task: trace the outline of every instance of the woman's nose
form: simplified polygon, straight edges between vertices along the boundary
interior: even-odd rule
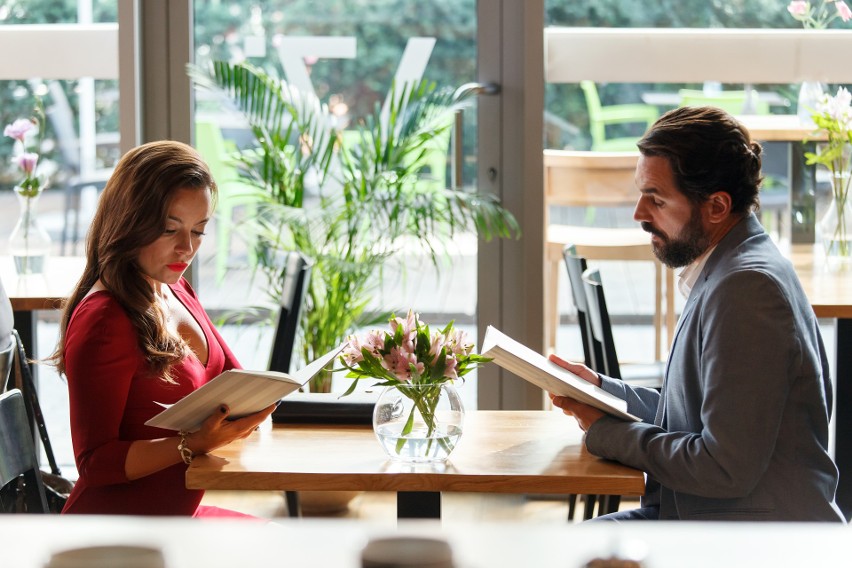
[[[192,252],[193,249],[192,244],[192,238],[189,233],[185,234],[181,233],[176,245],[176,249],[181,252]]]

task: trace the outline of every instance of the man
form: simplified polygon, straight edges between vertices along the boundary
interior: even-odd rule
[[[638,144],[641,154],[635,177],[640,196],[633,216],[651,236],[654,254],[669,267],[684,267],[678,285],[687,300],[674,337],[662,392],[630,386],[553,356],[554,361],[628,402],[628,411],[642,418],[642,423],[625,422],[576,401],[551,395],[554,404],[576,418],[586,433],[585,444],[591,453],[647,472],[646,492],[640,508],[601,517],[616,520],[644,519],[844,521],[834,501],[838,472],[827,451],[831,389],[827,360],[817,322],[791,264],[783,258],[754,215],[761,178],[761,148],[742,125],[720,109],[684,107],[662,115]]]

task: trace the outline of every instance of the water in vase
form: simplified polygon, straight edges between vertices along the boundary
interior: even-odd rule
[[[408,434],[403,436],[400,432],[405,424],[398,422],[380,426],[375,429],[376,436],[389,455],[407,462],[426,462],[443,461],[448,457],[461,437],[462,429],[455,424],[437,426],[431,436],[428,435],[428,429],[424,426],[415,428]]]
[[[34,256],[30,255],[13,255],[13,258],[17,274],[21,275],[34,274],[39,274],[43,273],[44,264],[46,255],[44,254]]]

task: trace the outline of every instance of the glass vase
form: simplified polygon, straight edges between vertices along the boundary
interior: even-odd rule
[[[847,267],[852,265],[852,201],[850,201],[848,193],[850,178],[849,172],[845,172],[843,176],[836,176],[832,178],[832,198],[826,211],[822,217],[819,224],[821,238],[824,248],[827,261],[830,267]]]
[[[51,239],[47,232],[40,226],[37,220],[37,205],[41,194],[40,190],[34,195],[28,195],[26,190],[19,187],[14,187],[18,199],[20,212],[18,220],[9,238],[9,247],[10,253],[13,258],[17,273],[21,275],[39,274],[43,272],[45,258],[49,253],[51,246]]]
[[[816,111],[817,104],[825,90],[823,85],[818,82],[806,81],[801,84],[798,97],[797,108],[797,115],[802,126],[814,128],[815,124],[811,115]]]
[[[464,409],[457,391],[451,383],[443,383],[439,385],[405,385],[386,387],[379,397],[374,410],[373,419],[374,432],[385,451],[392,459],[410,463],[425,463],[445,461],[458,443],[463,432]]]

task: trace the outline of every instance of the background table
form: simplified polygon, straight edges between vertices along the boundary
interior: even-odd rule
[[[793,246],[790,258],[817,317],[836,319],[835,356],[835,379],[836,389],[834,419],[835,445],[835,461],[840,472],[839,484],[837,492],[837,502],[847,519],[852,519],[852,270],[842,271],[831,271],[826,265],[819,246],[802,246]]]
[[[10,300],[14,314],[14,325],[20,336],[29,357],[33,358],[37,357],[36,327],[38,310],[59,310],[81,276],[85,267],[85,257],[47,257],[43,274],[19,276],[17,273],[11,256],[0,256],[0,279]]]
[[[815,142],[826,140],[825,132],[815,132],[815,128],[802,125],[797,115],[744,115],[737,117],[748,129],[754,139],[763,142],[786,142],[788,150],[787,163],[787,176],[789,187],[789,204],[790,242],[794,244],[809,244],[815,242],[816,207],[815,198],[816,179],[815,166],[806,166],[804,152],[814,152]]]
[[[262,490],[336,490],[397,491],[399,518],[440,516],[440,491],[473,492],[558,494],[575,493],[638,496],[644,494],[644,476],[640,471],[592,456],[582,444],[582,432],[573,420],[556,411],[475,411],[467,413],[461,442],[444,465],[409,465],[388,459],[369,426],[309,425],[267,425],[250,437],[193,460],[186,474],[187,487],[195,489]]]

